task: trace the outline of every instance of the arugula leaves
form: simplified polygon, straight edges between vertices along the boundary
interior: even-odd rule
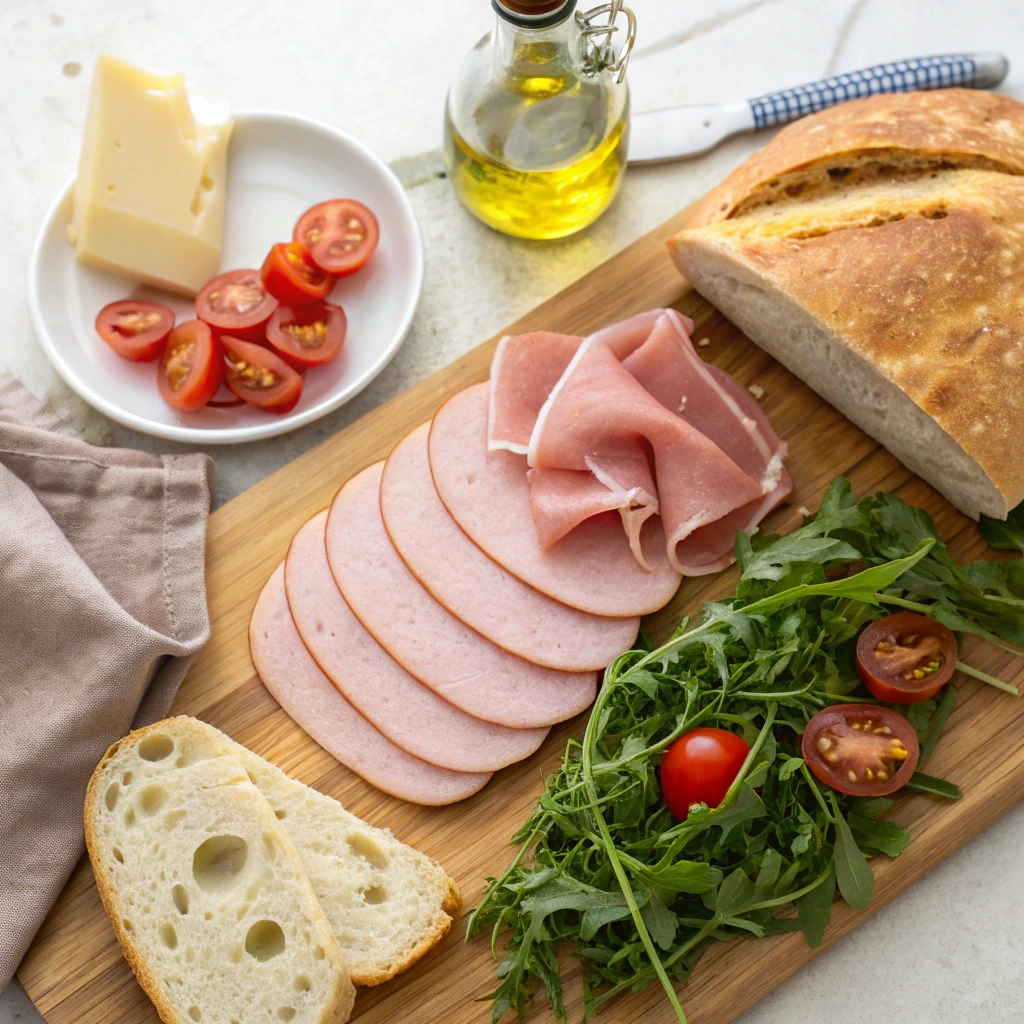
[[[979,529],[984,540],[992,547],[997,549],[1018,550],[1024,553],[1024,502],[1012,510],[1005,521],[996,520],[984,515],[980,516]]]
[[[883,493],[857,501],[843,477],[830,487],[814,520],[786,537],[738,535],[736,547],[741,576],[734,598],[706,604],[699,622],[683,621],[670,640],[655,650],[645,641],[610,665],[582,741],[569,741],[560,770],[549,778],[530,818],[512,840],[520,849],[504,875],[494,880],[468,923],[467,938],[489,925],[494,952],[506,933],[492,1010],[495,1023],[510,1009],[522,1015],[536,981],[544,988],[557,1020],[565,1021],[557,959],[560,944],[568,940],[585,965],[584,992],[587,1015],[620,992],[660,981],[680,1021],[686,1021],[672,983],[684,982],[710,944],[744,935],[758,936],[801,928],[811,946],[822,942],[836,890],[856,909],[867,907],[875,889],[868,855],[897,856],[910,839],[907,830],[882,819],[892,801],[849,798],[820,785],[800,757],[800,735],[812,716],[860,686],[853,662],[856,639],[866,623],[905,606],[1012,649],[1024,640],[1024,561],[955,565],[925,512]],[[753,748],[721,806],[692,812],[685,822],[675,822],[661,799],[657,766],[672,741],[699,725],[739,731]],[[939,699],[905,709],[921,738],[923,767],[956,701],[951,685]],[[960,794],[953,784],[916,772],[908,788],[952,798]]]

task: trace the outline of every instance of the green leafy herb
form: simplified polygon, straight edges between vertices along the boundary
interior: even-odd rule
[[[686,1021],[675,992],[713,942],[801,929],[812,946],[823,939],[836,889],[853,907],[866,907],[874,890],[868,855],[898,855],[909,840],[907,830],[882,819],[892,801],[846,797],[820,785],[801,758],[800,737],[809,719],[828,705],[856,699],[855,641],[865,624],[900,607],[912,608],[1013,651],[1024,639],[1024,573],[1019,562],[954,564],[927,514],[886,493],[856,501],[845,478],[830,487],[815,518],[787,537],[738,535],[736,548],[741,577],[734,597],[706,604],[698,622],[683,621],[668,642],[653,650],[646,641],[609,666],[582,741],[570,740],[559,771],[550,777],[528,821],[512,840],[519,852],[470,918],[467,936],[490,927],[494,952],[505,939],[492,1012],[496,1022],[510,1009],[522,1014],[536,984],[543,987],[557,1019],[565,1020],[557,962],[559,946],[569,941],[585,966],[584,996],[587,1015],[622,991],[660,982],[679,1020]],[[673,820],[660,795],[658,768],[667,746],[697,725],[730,729],[744,736],[752,750],[720,807],[695,809],[683,823]],[[902,709],[918,731],[924,760],[932,753],[956,699],[949,686],[940,699]],[[952,798],[960,794],[954,785],[916,773],[908,788]]]
[[[837,809],[836,819],[837,833],[835,849],[835,869],[839,892],[850,906],[858,910],[863,910],[869,905],[874,893],[874,881],[872,871],[864,853],[858,845],[848,822]]]
[[[958,786],[945,780],[941,779],[915,771],[906,784],[906,788],[943,797],[949,799],[959,799],[963,796]]]
[[[819,884],[804,895],[795,900],[798,911],[799,924],[804,933],[805,939],[812,948],[817,947],[823,940],[825,932],[831,920],[832,909],[836,890],[836,874],[833,867]]]
[[[994,519],[985,515],[980,516],[979,529],[983,538],[992,548],[1024,551],[1024,502],[1012,510],[1005,521]]]

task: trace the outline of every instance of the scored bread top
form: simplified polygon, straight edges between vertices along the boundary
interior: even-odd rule
[[[669,243],[681,268],[712,251],[724,253],[797,303],[891,381],[929,415],[980,465],[1012,508],[1024,498],[1024,272],[1024,177],[980,170],[946,170],[912,178],[853,187],[811,199],[761,207],[741,216],[680,234]]]
[[[1024,104],[1005,96],[980,90],[950,89],[933,91],[880,95],[849,101],[791,123],[693,207],[686,227],[697,227],[732,217],[759,205],[794,198],[805,198],[834,186],[903,173],[916,174],[953,167],[995,170],[1010,174],[1024,174]]]

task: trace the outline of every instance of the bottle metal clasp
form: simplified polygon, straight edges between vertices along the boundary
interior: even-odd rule
[[[606,70],[613,74],[616,85],[625,79],[628,60],[636,38],[636,17],[629,7],[623,6],[623,0],[612,0],[608,3],[584,12],[577,11],[575,15],[576,24],[580,34],[582,46],[580,72],[588,77],[593,77]],[[613,37],[620,27],[615,23],[620,13],[626,17],[627,25],[625,41],[618,53],[613,45]],[[607,21],[600,25],[594,21],[603,15],[607,15]]]

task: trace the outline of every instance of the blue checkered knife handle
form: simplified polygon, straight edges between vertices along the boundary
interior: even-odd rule
[[[787,124],[801,117],[848,100],[875,94],[957,87],[986,88],[1000,83],[1009,69],[1006,59],[995,53],[955,54],[917,58],[886,63],[773,93],[749,101],[756,130]]]

